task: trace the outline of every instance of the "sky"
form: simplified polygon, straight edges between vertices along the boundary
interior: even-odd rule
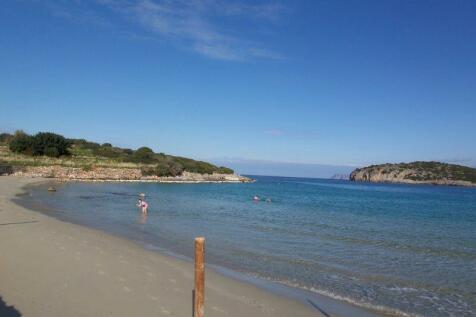
[[[130,0],[12,0],[3,2],[0,8],[0,130],[10,132],[20,128],[29,133],[52,131],[63,135],[131,148],[148,146],[157,151],[220,163],[235,168],[239,173],[292,176],[328,177],[335,173],[347,173],[356,167],[379,163],[433,160],[476,166],[476,1],[330,0],[289,1],[153,0],[134,1]]]

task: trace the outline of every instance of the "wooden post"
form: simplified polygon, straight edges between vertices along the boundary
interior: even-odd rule
[[[204,311],[204,282],[205,276],[204,267],[205,269],[204,260],[204,250],[205,238],[199,237],[195,239],[195,278],[194,301],[194,317],[203,317]]]

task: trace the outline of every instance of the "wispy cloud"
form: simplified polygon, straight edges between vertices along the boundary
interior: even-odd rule
[[[128,0],[106,0],[82,1],[78,0],[69,2],[58,0],[49,5],[53,9],[55,14],[65,17],[76,17],[80,15],[93,17],[100,22],[106,18],[105,11],[110,15],[114,15],[113,21],[118,17],[134,25],[136,32],[145,33],[137,35],[154,36],[158,38],[168,40],[171,44],[213,59],[236,61],[244,61],[258,59],[283,59],[283,55],[264,46],[265,39],[257,40],[257,35],[252,26],[269,27],[276,26],[285,9],[281,4],[275,2],[255,3],[251,4],[238,1],[210,0],[142,0],[138,1]],[[247,32],[243,32],[242,26],[248,26]],[[98,18],[99,12],[103,14],[102,18]]]

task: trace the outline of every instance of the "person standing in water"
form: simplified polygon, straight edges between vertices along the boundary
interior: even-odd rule
[[[143,214],[147,214],[148,209],[148,205],[146,201],[143,199],[139,199],[137,205],[137,207],[141,208]]]

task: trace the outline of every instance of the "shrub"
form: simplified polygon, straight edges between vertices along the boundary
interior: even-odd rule
[[[68,150],[69,142],[62,136],[57,134],[46,132],[41,132],[36,134],[33,138],[32,147],[32,155],[45,155],[49,156],[56,157],[69,154]]]
[[[32,154],[33,137],[32,137],[20,130],[16,131],[9,144],[9,147],[12,152],[28,154]]]
[[[82,167],[82,170],[88,172],[93,170],[93,165],[89,164],[85,165]]]
[[[148,166],[144,166],[139,170],[141,170],[141,174],[144,176],[149,176],[156,175],[156,169],[154,167]]]
[[[169,160],[164,160],[159,162],[156,166],[155,170],[155,174],[160,177],[163,176],[178,176],[182,174],[184,169],[182,165],[180,163]]]
[[[233,174],[234,172],[235,171],[231,169],[226,167],[221,166],[221,167],[218,168],[216,172],[222,174]]]
[[[13,137],[14,136],[8,133],[1,133],[0,136],[0,143],[10,143],[11,139],[12,140]]]
[[[93,150],[93,153],[98,156],[101,156],[109,158],[117,158],[121,156],[121,154],[118,149],[114,148],[108,144],[104,144]]]
[[[68,142],[72,145],[76,145],[84,149],[89,149],[94,150],[100,147],[100,144],[94,142],[90,142],[84,139],[68,139]]]
[[[154,160],[154,153],[151,148],[145,147],[141,147],[134,152],[132,157],[133,161],[137,162],[146,163],[152,163]]]
[[[46,147],[44,150],[44,155],[51,157],[60,157],[58,149],[55,147]]]

